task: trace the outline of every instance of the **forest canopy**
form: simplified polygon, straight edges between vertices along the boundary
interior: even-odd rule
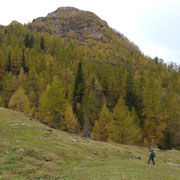
[[[180,67],[173,63],[167,64],[157,57],[153,59],[144,55],[137,47],[121,34],[108,27],[103,30],[101,39],[97,39],[90,36],[87,37],[88,32],[84,31],[80,35],[75,33],[66,34],[66,38],[56,35],[51,35],[49,31],[43,31],[38,32],[32,29],[34,25],[28,26],[15,23],[0,29],[0,106],[20,111],[54,128],[63,130],[72,133],[76,133],[96,140],[109,141],[125,144],[152,145],[168,149],[175,147],[180,146]],[[98,29],[99,23],[96,28]]]

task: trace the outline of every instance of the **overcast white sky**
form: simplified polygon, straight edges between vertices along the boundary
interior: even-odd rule
[[[153,57],[158,56],[159,58],[163,58],[165,62],[174,62],[180,65],[180,0],[2,0],[0,8],[0,25],[7,25],[15,20],[23,24],[30,22],[34,19],[38,17],[45,16],[50,12],[55,11],[59,7],[71,6],[83,10],[87,10],[93,12],[108,23],[111,27],[115,29],[124,34],[127,38],[135,43],[141,50],[144,54]]]

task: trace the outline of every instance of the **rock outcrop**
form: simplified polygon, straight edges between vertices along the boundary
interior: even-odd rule
[[[103,40],[103,36],[104,34],[109,28],[108,24],[93,13],[92,12],[84,11],[71,7],[60,7],[62,8],[58,8],[56,11],[49,13],[46,17],[42,17],[35,19],[34,19],[32,23],[28,24],[28,27],[32,30],[38,32],[47,32],[51,34],[52,35],[57,35],[64,38],[70,39],[79,39],[79,41],[87,41],[89,37],[90,38],[97,40]]]

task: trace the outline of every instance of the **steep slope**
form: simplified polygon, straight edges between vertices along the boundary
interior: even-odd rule
[[[113,43],[119,43],[120,46],[123,46],[128,49],[129,48],[137,49],[137,47],[133,44],[128,41],[126,37],[110,28],[107,23],[108,22],[101,20],[98,16],[91,12],[79,10],[79,9],[72,7],[60,7],[55,11],[51,13],[49,13],[46,17],[42,17],[35,19],[34,19],[32,23],[28,24],[28,27],[32,30],[36,32],[47,32],[51,34],[52,35],[57,35],[63,38],[67,39],[71,41],[76,42],[80,45],[87,45],[87,43],[90,39],[104,43],[108,43],[112,40],[116,42]]]
[[[153,179],[179,179],[179,167],[172,167],[167,164],[167,162],[176,163],[180,163],[180,152],[172,150],[173,151],[158,151],[156,159],[157,166],[154,169],[151,165],[148,169],[147,162],[149,153],[146,149],[142,147],[119,145],[111,143],[106,143],[95,141],[52,129],[35,121],[30,119],[22,114],[18,112],[0,108],[0,179],[52,179],[123,179],[149,179],[150,176]],[[142,159],[135,159],[136,155],[140,155]]]

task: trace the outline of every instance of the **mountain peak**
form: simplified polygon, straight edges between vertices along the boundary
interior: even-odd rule
[[[72,7],[59,7],[58,9],[48,14],[47,17],[53,17],[61,15],[66,15],[73,14],[79,12],[80,12],[80,10],[76,8]]]
[[[22,24],[18,22],[19,21],[14,20],[9,24]]]
[[[93,13],[92,12],[80,10],[76,8],[72,7],[61,7],[56,10],[50,13],[45,17],[41,17],[34,20],[33,21],[32,23],[28,25],[30,29],[35,31],[38,32],[47,32],[51,34],[52,35],[57,35],[64,38],[71,39],[74,37],[74,39],[79,39],[80,43],[87,41],[89,37],[90,38],[102,41],[103,36],[105,31],[109,28],[108,24]]]

